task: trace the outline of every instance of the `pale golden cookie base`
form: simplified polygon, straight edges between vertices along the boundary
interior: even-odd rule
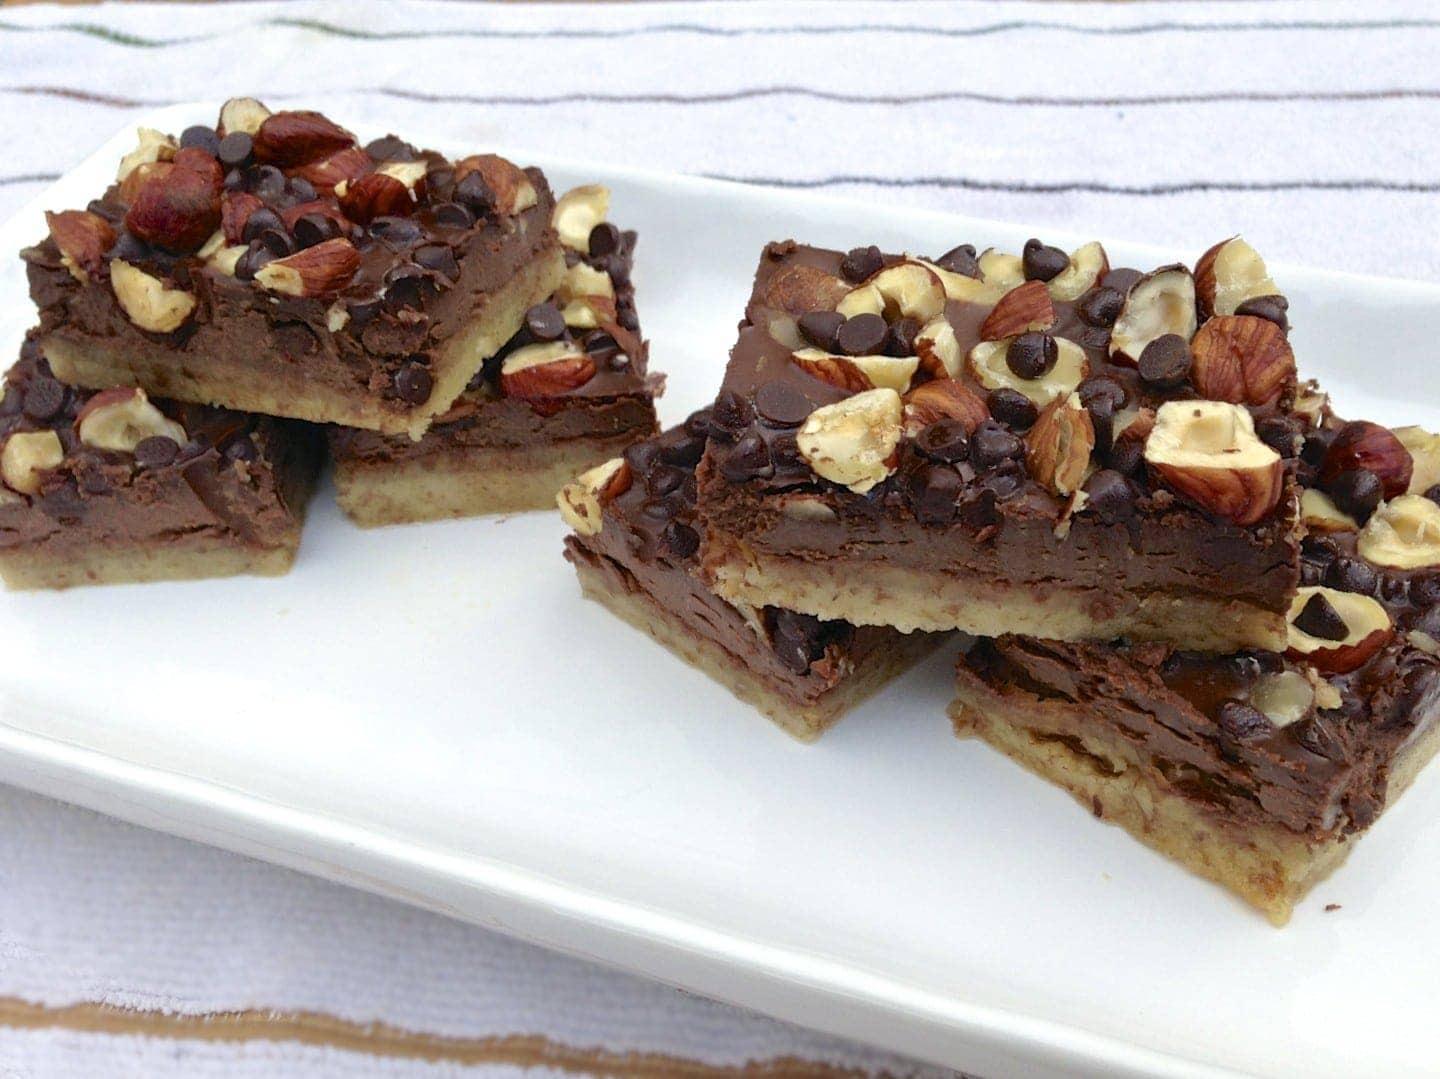
[[[910,635],[897,636],[892,646],[869,653],[857,668],[834,687],[806,705],[776,691],[773,685],[715,642],[696,636],[692,629],[643,593],[614,591],[600,572],[583,564],[576,567],[583,594],[606,607],[621,620],[646,634],[769,718],[786,733],[803,742],[812,742],[849,710],[858,705],[937,647],[945,636]]]
[[[1143,597],[1050,587],[1042,597],[1028,588],[865,560],[830,559],[817,562],[762,553],[735,539],[711,532],[702,559],[716,593],[728,601],[757,606],[771,605],[857,625],[885,625],[907,632],[957,629],[979,636],[994,637],[1012,633],[1063,641],[1115,639],[1164,640],[1180,648],[1205,651],[1284,650],[1286,643],[1285,615],[1240,602],[1159,595]]]
[[[283,546],[266,548],[240,546],[233,540],[193,537],[151,544],[111,545],[64,556],[35,546],[0,552],[0,576],[10,590],[63,589],[78,586],[229,577],[244,574],[278,576],[290,571],[299,543],[298,527],[293,542]]]
[[[622,453],[628,445],[654,432],[638,429],[632,433],[606,439],[581,438],[547,445],[444,451],[401,462],[336,461],[334,471],[338,503],[351,520],[362,527],[370,527],[493,514],[555,509],[557,492],[580,473]]]
[[[374,394],[360,388],[345,392],[322,386],[301,367],[281,375],[258,371],[244,362],[222,363],[209,355],[193,355],[133,340],[95,340],[71,337],[63,326],[45,337],[42,347],[56,377],[65,383],[91,389],[139,385],[153,396],[315,422],[327,422],[420,438],[436,415],[447,410],[487,359],[494,354],[520,329],[526,310],[555,292],[564,274],[564,257],[557,247],[546,249],[494,292],[480,297],[470,317],[434,354],[430,368],[434,384],[428,401],[403,412],[384,408]]]
[[[1240,827],[1207,814],[1198,804],[1175,793],[1147,767],[1131,744],[1109,731],[1098,730],[1079,736],[1083,751],[1070,743],[1071,729],[1047,724],[1046,711],[1062,708],[1013,691],[999,695],[962,677],[957,698],[949,710],[957,737],[977,736],[1033,773],[1066,790],[1097,817],[1122,826],[1133,837],[1203,877],[1224,886],[1264,913],[1276,927],[1287,924],[1296,903],[1345,859],[1352,845],[1343,835],[1315,841],[1278,825]],[[1387,786],[1387,805],[1399,796],[1440,747],[1440,724],[1433,724],[1410,743],[1393,761]]]

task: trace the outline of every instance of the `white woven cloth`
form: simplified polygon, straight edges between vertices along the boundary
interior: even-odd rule
[[[1242,232],[1271,257],[1370,273],[1432,278],[1440,268],[1440,12],[1431,0],[1240,3],[963,2],[672,4],[380,3],[346,2],[11,8],[0,11],[0,105],[8,115],[0,182],[0,216],[15,210],[116,130],[157,104],[251,92],[372,125],[657,168],[809,187],[1105,235],[1154,241],[1194,252],[1223,232]],[[0,994],[54,1007],[95,1000],[166,1012],[307,1011],[458,1038],[538,1033],[562,1045],[665,1054],[721,1065],[786,1056],[904,1074],[908,1063],[535,949],[430,914],[0,788]],[[282,1042],[184,1042],[68,1031],[0,1029],[0,1075],[443,1075],[463,1067]]]

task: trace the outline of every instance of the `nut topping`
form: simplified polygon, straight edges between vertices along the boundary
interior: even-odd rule
[[[800,349],[793,354],[793,361],[808,373],[842,389],[859,392],[875,388],[890,388],[903,395],[908,389],[920,363],[916,357],[893,357],[882,355],[839,356],[816,349]]]
[[[616,297],[612,280],[607,273],[581,262],[568,268],[556,292],[556,300],[563,305],[578,297],[604,297],[612,300]]]
[[[180,424],[169,419],[149,401],[143,389],[126,387],[104,390],[94,395],[80,411],[75,420],[75,430],[82,443],[93,448],[132,454],[139,443],[150,437],[165,437],[182,446],[188,435]]]
[[[1316,586],[1300,587],[1290,607],[1286,654],[1292,658],[1306,662],[1327,673],[1346,673],[1364,664],[1393,637],[1394,629],[1386,609],[1371,596]]]
[[[197,159],[191,155],[200,151],[182,150],[168,170],[145,181],[138,191],[125,217],[126,228],[136,236],[176,254],[195,251],[221,225],[222,211],[223,177],[213,158],[203,154]]]
[[[1056,362],[1038,378],[1030,379],[1017,375],[1007,362],[1008,353],[1014,342],[1014,338],[997,341],[982,341],[971,350],[967,358],[967,365],[972,376],[987,390],[1012,389],[1024,395],[1038,407],[1044,407],[1057,398],[1072,392],[1089,374],[1089,362],[1083,349],[1073,342],[1063,338],[1054,338],[1057,349]]]
[[[257,161],[286,169],[319,161],[355,144],[354,136],[320,113],[306,110],[288,110],[274,113],[263,119],[253,136],[253,151]]]
[[[873,389],[817,409],[810,414],[798,432],[797,442],[800,453],[816,474],[827,480],[847,486],[853,493],[862,494],[893,474],[896,450],[901,433],[902,404],[900,396],[892,389]]]
[[[1191,343],[1191,381],[1202,396],[1208,399],[1261,406],[1275,403],[1295,376],[1295,358],[1284,332],[1272,322],[1252,316],[1214,316],[1201,326]]]
[[[595,227],[605,221],[608,213],[610,193],[606,185],[594,184],[576,187],[566,192],[556,201],[551,220],[562,244],[583,254],[589,254],[589,238]],[[798,314],[814,307],[792,312]],[[789,310],[784,304],[775,304]]]
[[[1027,466],[1035,480],[1056,495],[1068,496],[1079,490],[1086,477],[1095,443],[1095,435],[1091,415],[1074,392],[1062,397],[1058,397],[1043,409],[1034,425],[1025,437],[1025,453]]]
[[[630,467],[623,457],[615,457],[583,473],[575,481],[563,487],[557,496],[557,504],[563,520],[576,534],[588,536],[599,534],[603,526],[602,506],[627,491],[633,482]]]
[[[1053,325],[1056,317],[1050,294],[1044,282],[1032,280],[1011,290],[1000,299],[981,325],[980,334],[982,341],[993,341],[1020,335],[1030,331],[1046,330]]]
[[[922,429],[941,420],[955,420],[961,422],[968,436],[981,423],[991,417],[985,401],[965,384],[954,379],[937,378],[918,386],[905,397],[903,409],[904,431],[910,437]]]
[[[941,283],[948,299],[981,304],[988,306],[995,304],[1004,293],[1005,289],[994,284],[944,268],[927,260],[917,258],[913,261],[931,271]]]
[[[1256,436],[1250,412],[1236,404],[1208,401],[1185,401],[1162,403],[1144,447],[1144,459],[1156,475],[1178,493],[1201,508],[1236,525],[1252,525],[1267,516],[1279,502],[1283,484],[1283,468],[1279,455]]]
[[[159,333],[172,332],[184,324],[196,307],[196,297],[185,291],[170,287],[161,281],[119,258],[110,262],[110,282],[117,301],[132,323],[143,330]]]
[[[1323,534],[1356,531],[1360,527],[1355,518],[1341,510],[1330,496],[1315,488],[1305,488],[1301,495],[1301,516],[1309,532],[1313,534]]]
[[[256,99],[251,97],[238,97],[227,100],[221,108],[217,125],[217,135],[221,138],[233,133],[241,133],[254,136],[271,113],[269,109]]]
[[[136,148],[122,158],[117,174],[117,182],[123,183],[139,168],[144,165],[172,160],[179,146],[172,138],[156,130],[142,127],[138,129],[139,142]]]
[[[1307,716],[1316,703],[1316,689],[1312,681],[1299,671],[1288,669],[1263,676],[1253,686],[1250,693],[1250,703],[1267,717],[1277,728],[1284,727]]]
[[[1235,314],[1238,308],[1248,300],[1263,296],[1277,295],[1280,291],[1269,276],[1262,258],[1249,244],[1237,236],[1217,244],[1202,255],[1195,268],[1195,290],[1200,311],[1207,317],[1214,315],[1226,316]]]
[[[1401,569],[1418,569],[1440,565],[1440,507],[1424,496],[1405,494],[1384,503],[1369,518],[1357,539],[1357,553],[1366,560],[1376,565]]]
[[[955,379],[963,372],[963,357],[956,334],[949,320],[942,314],[923,326],[915,337],[915,347],[920,366],[934,379]]]
[[[1048,291],[1053,299],[1061,301],[1074,301],[1094,287],[1109,271],[1108,257],[1102,245],[1097,242],[1089,242],[1070,254],[1068,267],[1047,282]]]
[[[414,161],[390,161],[377,167],[376,172],[399,181],[407,191],[413,193],[417,192],[428,174],[429,166],[423,159]]]
[[[1146,346],[1158,338],[1168,334],[1176,334],[1189,342],[1195,333],[1197,324],[1194,281],[1186,268],[1178,265],[1157,270],[1136,282],[1130,291],[1112,329],[1109,351],[1113,360],[1133,365],[1137,363]]]
[[[912,318],[924,323],[942,314],[946,300],[946,291],[938,275],[920,262],[908,260],[884,268],[844,297],[836,307],[837,311],[848,318],[864,314],[884,315],[890,321],[900,318]]]
[[[1331,489],[1345,473],[1361,470],[1370,471],[1380,480],[1384,498],[1393,498],[1407,492],[1413,473],[1413,462],[1409,451],[1394,432],[1380,425],[1367,421],[1353,421],[1341,427],[1326,451],[1317,476],[1321,485]]]
[[[507,396],[525,399],[553,397],[581,387],[593,377],[596,369],[593,359],[575,344],[561,341],[525,346],[509,354],[502,362],[499,379],[500,390]]]
[[[320,197],[331,196],[339,184],[351,184],[371,170],[373,162],[364,149],[358,146],[349,146],[318,160],[294,168],[292,175],[310,183]]]
[[[335,238],[305,249],[287,257],[269,262],[255,272],[254,280],[267,290],[297,297],[325,296],[339,291],[348,284],[360,267],[360,255],[352,243],[345,238]]]
[[[454,176],[457,185],[469,175],[477,173],[493,196],[493,207],[497,213],[506,216],[515,215],[536,205],[539,199],[536,190],[525,172],[509,160],[494,154],[472,155],[456,162]]]
[[[103,267],[105,253],[115,242],[115,232],[106,220],[93,213],[73,210],[54,213],[47,211],[45,215],[50,234],[61,254],[61,262],[78,281],[86,284],[92,275],[99,273]]]
[[[18,432],[11,434],[0,451],[0,476],[12,490],[31,495],[39,494],[42,484],[42,474],[59,466],[64,458],[63,447],[56,432],[51,429],[32,432]]]
[[[1006,292],[1024,283],[1025,277],[1022,257],[1005,253],[991,247],[980,254],[978,261],[978,265],[983,281],[990,286]]]
[[[368,225],[379,216],[408,216],[415,206],[413,195],[399,179],[379,172],[371,172],[350,181],[341,180],[334,188],[334,194],[347,217],[362,225]]]
[[[850,291],[844,281],[816,267],[795,263],[784,266],[767,280],[764,296],[766,304],[798,317],[817,311],[832,311]]]
[[[1422,494],[1440,482],[1440,435],[1433,434],[1418,426],[1406,426],[1393,429],[1394,434],[1411,455],[1412,471],[1407,493]]]

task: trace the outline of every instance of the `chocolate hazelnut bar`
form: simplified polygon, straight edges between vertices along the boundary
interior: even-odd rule
[[[1410,459],[1400,440],[1413,447],[1414,467],[1407,482],[1381,502],[1358,506],[1344,495],[1347,483],[1315,477],[1340,496],[1307,487],[1301,585],[1290,604],[1285,650],[1207,654],[1156,643],[1066,643],[1012,635],[974,641],[960,657],[953,717],[957,734],[977,736],[1073,795],[1096,816],[1118,824],[1148,845],[1228,888],[1282,925],[1302,896],[1344,859],[1356,839],[1405,788],[1440,746],[1440,509],[1434,484],[1440,476],[1440,439],[1412,427],[1395,435],[1371,423],[1323,428],[1342,441],[1362,433],[1393,462]]]
[[[647,374],[647,348],[640,334],[632,276],[636,235],[607,221],[609,190],[597,184],[571,190],[557,201],[552,223],[564,247],[566,272],[556,293],[527,311],[519,332],[477,372],[467,388],[419,441],[355,428],[331,427],[328,432],[339,504],[352,519],[365,526],[551,508],[557,490],[585,470],[621,453],[631,443],[657,432],[654,398],[663,390],[663,377]]]
[[[1297,384],[1285,302],[1254,250],[1237,237],[1211,248],[1192,271],[1176,264],[1147,272],[1111,267],[1103,247],[1091,242],[1068,254],[1032,239],[1020,256],[960,246],[933,260],[861,247],[846,253],[785,242],[767,246],[714,409],[711,439],[699,473],[704,568],[719,595],[737,603],[780,606],[825,618],[911,630],[959,629],[988,637],[1014,631],[1057,640],[1158,639],[1206,650],[1284,647],[1286,615],[1298,582],[1300,530],[1293,473],[1307,405]]]
[[[33,333],[5,378],[0,415],[0,575],[11,589],[62,588],[79,585],[215,577],[246,573],[276,575],[288,572],[298,548],[305,510],[322,458],[323,442],[318,429],[304,423],[152,398],[136,386],[92,391],[68,388],[55,378]]]
[[[554,199],[542,174],[487,153],[451,161],[389,135],[361,147],[352,134],[314,111],[270,111],[253,99],[233,99],[223,107],[216,127],[192,126],[178,138],[142,128],[138,147],[122,160],[115,183],[86,209],[47,214],[49,237],[24,252],[47,358],[62,382],[94,389],[137,385],[153,396],[417,437],[452,403],[479,369],[519,328],[524,311],[557,289],[564,265],[550,221]]]
[[[906,634],[882,627],[858,627],[776,608],[732,605],[713,594],[698,573],[699,532],[695,516],[695,466],[701,455],[711,416],[704,410],[658,436],[632,445],[622,455],[592,469],[561,491],[557,502],[573,533],[565,540],[565,556],[576,568],[584,592],[761,711],[793,737],[812,741],[844,713],[934,648],[944,634]]]

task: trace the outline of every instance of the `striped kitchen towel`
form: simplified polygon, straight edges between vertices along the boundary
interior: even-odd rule
[[[113,133],[158,105],[248,92],[401,131],[424,130],[447,138],[912,204],[1199,251],[1221,230],[1243,232],[1270,257],[1368,273],[1429,278],[1440,272],[1440,12],[1432,0],[1301,2],[1027,2],[476,4],[348,0],[341,2],[31,6],[0,9],[0,103],[9,117],[0,177],[0,214],[11,213]],[[0,788],[0,1075],[441,1075],[472,1069],[710,1074],[753,1062],[758,1074],[811,1074],[820,1066],[907,1075],[921,1066],[753,1016],[338,887]],[[173,1016],[219,1015],[207,1025],[171,1021]]]

